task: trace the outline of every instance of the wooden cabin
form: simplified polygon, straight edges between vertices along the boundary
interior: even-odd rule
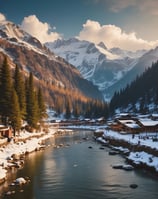
[[[158,121],[157,120],[147,119],[149,118],[145,119],[139,119],[138,122],[144,132],[157,132],[158,130]]]
[[[155,116],[154,118],[149,117],[149,115],[143,115],[133,116],[129,114],[120,114],[118,115],[117,115],[114,121],[109,125],[112,130],[120,132],[132,133],[147,132],[158,132],[158,119],[156,117],[158,115],[152,115]]]
[[[120,132],[123,131],[127,133],[136,133],[140,132],[140,128],[142,128],[138,125],[137,121],[130,119],[116,119],[114,123],[110,126],[112,130]]]
[[[2,125],[0,125],[0,135],[1,137],[5,137],[9,138],[13,137],[12,129],[6,126]]]

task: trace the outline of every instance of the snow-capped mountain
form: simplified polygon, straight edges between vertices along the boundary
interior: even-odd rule
[[[30,46],[30,48],[36,47],[37,48],[42,48],[43,46],[39,41],[39,40],[29,34],[21,29],[20,27],[13,23],[9,21],[2,21],[0,24],[0,37],[6,38],[11,40],[10,41],[20,44],[20,43],[22,44],[26,44],[24,45]]]
[[[90,82],[83,78],[77,69],[62,58],[57,56],[53,53],[45,46],[41,44],[39,40],[33,37],[27,33],[18,26],[11,22],[7,21],[3,22],[0,22],[0,65],[6,55],[7,56],[10,64],[14,70],[15,64],[16,64],[20,67],[24,74],[28,75],[28,72],[32,72],[36,78],[37,81],[42,81],[42,86],[46,85],[45,86],[45,91],[47,91],[48,98],[53,96],[54,94],[52,89],[52,85],[57,87],[64,88],[74,91],[78,92],[82,95],[87,97],[91,97],[97,99],[102,99],[102,95],[99,91],[97,87]]]
[[[72,38],[68,40],[58,40],[52,43],[47,43],[46,46],[41,44],[40,41],[24,31],[18,26],[11,22],[6,21],[0,23],[0,59],[2,53],[8,56],[14,63],[19,65],[22,69],[22,70],[27,72],[31,70],[35,75],[38,78],[48,82],[53,82],[63,87],[77,88],[82,87],[83,92],[89,95],[87,89],[88,87],[82,85],[87,84],[90,86],[89,82],[81,84],[81,81],[89,80],[95,84],[104,95],[104,98],[109,100],[115,92],[123,88],[129,83],[136,78],[136,76],[144,72],[146,68],[151,66],[153,62],[157,61],[158,57],[158,47],[148,52],[144,50],[135,52],[127,51],[117,48],[108,49],[104,43],[102,42],[97,45],[87,41],[81,41],[75,38]],[[94,86],[93,92],[89,96],[101,96]],[[83,76],[81,78],[80,72]]]
[[[105,99],[111,97],[113,93],[107,93],[107,89],[114,85],[119,81],[127,74],[128,74],[139,61],[140,57],[147,51],[143,51],[145,50],[134,52],[126,51],[116,48],[108,49],[104,43],[102,42],[97,45],[93,43],[86,41],[81,41],[75,38],[72,38],[68,40],[59,40],[52,42],[46,43],[46,45],[51,51],[67,60],[68,62],[77,67],[77,68],[81,73],[85,79],[87,79],[91,81],[103,92]]]
[[[152,66],[152,62],[153,63],[157,62],[158,58],[158,47],[155,47],[157,48],[148,51],[140,57],[128,73],[127,73],[118,81],[112,85],[108,88],[103,91],[109,94],[109,96],[112,96],[117,89],[117,91],[123,88],[128,84],[135,80],[137,76],[141,75],[146,69]]]

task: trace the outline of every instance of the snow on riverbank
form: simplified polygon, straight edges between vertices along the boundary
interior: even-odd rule
[[[156,151],[158,151],[158,133],[154,132],[148,132],[137,134],[128,134],[125,132],[117,132],[107,129],[107,125],[102,126],[88,125],[82,125],[78,126],[72,125],[73,126],[69,126],[66,128],[77,129],[87,129],[92,130],[99,133],[99,132],[103,132],[103,137],[99,137],[99,140],[97,140],[103,143],[103,144],[107,144],[107,142],[105,141],[107,137],[117,141],[119,140],[122,141],[122,140],[126,142],[131,146],[137,146],[137,145],[141,147],[142,146],[148,147]],[[158,158],[157,156],[153,156],[152,154],[142,151],[140,152],[130,152],[129,156],[127,158],[133,162],[135,164],[142,164],[148,166],[146,167],[150,167],[154,168],[158,173]],[[121,147],[117,147],[120,151],[125,153],[130,150],[127,150],[127,148],[124,148],[120,146]],[[153,141],[156,137],[157,141]]]
[[[111,130],[105,130],[104,133],[104,137],[109,137],[113,138],[117,140],[124,140],[130,143],[131,144],[137,144],[141,145],[148,146],[151,148],[156,149],[158,150],[158,142],[153,142],[153,139],[151,138],[157,137],[158,139],[158,134],[154,132],[153,133],[149,132],[151,133],[145,133],[135,134],[133,137],[133,134],[127,134],[122,132],[122,133],[115,132]]]
[[[115,132],[111,130],[105,130],[103,136],[105,139],[109,137],[110,138],[116,140],[121,140],[125,141],[131,145],[135,146],[137,145],[141,147],[146,146],[144,147],[148,147],[156,151],[158,151],[158,140],[158,136],[156,132],[151,133],[142,133],[133,135],[131,134],[126,134],[122,132],[121,134],[117,132]],[[134,153],[132,150],[127,158],[127,159],[132,162],[136,165],[140,165],[142,164],[146,166],[146,167],[153,168],[157,173],[158,171],[158,157],[146,152],[142,151],[135,151]],[[155,137],[157,140],[157,141],[153,141]],[[125,148],[124,150],[126,150]]]
[[[21,155],[32,152],[41,147],[41,141],[53,136],[55,132],[59,129],[52,127],[49,128],[49,133],[41,132],[37,133],[33,133],[25,132],[21,133],[18,139],[24,141],[19,141],[15,143],[12,141],[5,146],[0,148],[0,180],[5,179],[7,175],[7,171],[8,170],[4,169],[9,167],[11,163],[7,160],[12,160],[13,158],[12,159],[13,154],[20,155]],[[101,132],[99,131],[104,132],[103,134],[102,142],[106,141],[103,138],[107,138],[108,137],[115,140],[123,140],[132,145],[146,146],[150,147],[150,148],[158,151],[158,141],[153,141],[153,138],[158,137],[157,133],[145,133],[137,134],[133,136],[132,134],[127,134],[124,132],[119,133],[111,130],[107,130],[107,126],[98,126],[86,125],[74,126],[72,125],[65,128],[84,129],[91,130]],[[152,155],[143,151],[139,152],[130,152],[128,159],[132,161],[137,164],[138,163],[142,163],[154,168],[158,173],[158,157]],[[128,149],[124,149],[120,147],[122,151],[123,150],[125,151]]]
[[[56,129],[52,128],[50,128],[48,133],[47,134],[43,132],[35,133],[31,133],[27,132],[21,133],[18,139],[24,139],[25,141],[26,142],[21,141],[14,143],[14,141],[13,140],[4,147],[4,146],[0,148],[0,181],[6,178],[7,172],[6,168],[7,168],[12,164],[7,161],[14,159],[12,158],[13,154],[16,154],[16,156],[24,155],[24,154],[32,152],[41,147],[41,141],[53,136],[56,131]]]
[[[142,164],[142,163],[147,166],[150,167],[154,168],[157,173],[158,171],[158,157],[156,157],[152,155],[142,151],[143,152],[131,152],[128,158],[130,160],[136,165]]]

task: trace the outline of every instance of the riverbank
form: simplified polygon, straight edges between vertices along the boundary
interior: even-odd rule
[[[126,160],[132,165],[137,168],[145,169],[155,173],[158,174],[158,146],[157,133],[155,132],[151,133],[141,133],[133,135],[134,134],[121,134],[117,132],[115,132],[111,130],[99,130],[98,128],[98,136],[97,140],[103,144],[107,144],[110,146],[114,146],[113,150],[117,150],[126,155]],[[99,133],[102,132],[102,135]]]
[[[100,142],[104,145],[113,146],[111,147],[115,150],[121,151],[119,152],[126,156],[125,157],[128,163],[132,165],[136,168],[145,169],[155,173],[158,175],[158,133],[156,132],[147,132],[136,134],[128,134],[125,132],[117,132],[109,129],[107,125],[100,126],[90,125],[80,125],[78,126],[74,125],[70,125],[65,128],[74,129],[88,129],[93,131],[97,133],[99,141]]]
[[[113,149],[121,151],[121,153],[126,154],[126,159],[129,163],[138,168],[145,168],[158,174],[158,142],[153,139],[158,134],[154,133],[150,133],[147,137],[147,133],[142,133],[137,135],[127,134],[122,134],[106,129],[107,125],[96,127],[98,126],[81,126],[83,125],[77,126],[72,126],[74,125],[66,127],[69,129],[88,129],[96,132],[96,129],[99,137],[99,141],[103,144],[107,144],[114,147]],[[64,132],[67,128],[61,129],[51,126],[53,127],[49,127],[49,132],[37,132],[33,133],[25,132],[21,133],[16,142],[12,141],[0,147],[0,184],[6,180],[9,169],[13,167],[19,167],[24,163],[23,158],[24,160],[25,155],[34,151],[39,150],[43,148],[42,141],[55,135],[55,133],[60,134]]]
[[[111,146],[114,150],[120,151],[120,153],[124,155],[128,163],[135,167],[136,168],[149,170],[151,172],[155,172],[158,176],[158,133],[156,132],[147,132],[136,134],[128,134],[125,132],[117,132],[109,129],[107,125],[100,126],[90,125],[80,125],[78,126],[72,125],[67,127],[67,128],[74,129],[88,129],[93,131],[97,133],[98,141],[102,144],[107,146]]]
[[[24,159],[26,155],[30,153],[41,149],[45,147],[42,143],[43,141],[53,136],[57,130],[56,128],[49,128],[49,131],[43,131],[30,133],[25,131],[26,132],[21,132],[19,136],[9,142],[5,142],[1,145],[0,150],[0,183],[3,183],[7,178],[7,173],[8,173],[10,169],[15,167],[17,168],[21,167],[24,163]]]
[[[69,134],[73,133],[71,129],[79,129],[81,128],[76,126],[66,127],[60,128],[57,126],[53,126],[55,125],[50,124],[47,131],[45,130],[37,132],[30,132],[32,133],[25,131],[20,133],[20,135],[16,137],[9,142],[8,142],[7,138],[1,139],[0,142],[0,184],[4,183],[6,181],[8,172],[13,168],[19,168],[24,165],[24,160],[25,156],[32,152],[37,151],[44,148],[43,141],[55,135],[62,135],[66,133],[70,133]],[[92,130],[96,129],[96,127],[84,126],[80,127],[89,130],[90,129]]]
[[[2,197],[4,199],[15,199],[19,198],[26,199],[30,198],[45,199],[59,198],[62,199],[80,199],[78,198],[86,199],[88,198],[93,199],[122,198],[135,199],[149,197],[152,199],[156,199],[158,195],[157,190],[158,183],[157,178],[145,172],[138,171],[136,170],[128,171],[113,169],[112,165],[119,163],[124,165],[125,161],[121,154],[115,156],[109,155],[110,148],[104,147],[104,150],[100,150],[101,145],[95,142],[92,138],[93,133],[92,131],[78,130],[73,130],[73,135],[69,134],[55,135],[46,141],[46,149],[39,152],[34,152],[26,157],[24,166],[22,168],[12,172],[5,183],[1,186],[5,189],[1,189]],[[30,182],[20,186],[11,186],[15,179],[18,179],[22,177],[25,179],[29,178]],[[130,187],[134,184],[139,185],[135,190]],[[60,146],[60,143],[64,145],[60,147],[53,147],[56,146]],[[88,146],[92,146],[91,150]],[[8,187],[2,186],[6,184]],[[87,138],[86,140],[82,138]]]

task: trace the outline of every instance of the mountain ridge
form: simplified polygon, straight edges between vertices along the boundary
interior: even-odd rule
[[[7,21],[0,24],[0,52],[1,56],[0,63],[2,63],[4,56],[7,56],[11,65],[12,65],[13,69],[16,63],[26,75],[30,70],[34,75],[37,80],[45,82],[42,84],[46,87],[49,83],[49,87],[54,86],[65,89],[77,92],[81,95],[89,97],[95,99],[102,99],[102,95],[98,90],[96,86],[95,86],[90,82],[84,79],[77,69],[62,58],[56,55],[48,49],[45,45],[41,44],[39,40],[27,33],[14,23]],[[53,95],[52,91],[48,91],[50,97],[54,96]]]
[[[104,43],[102,42],[97,45],[91,42],[86,41],[82,41],[76,38],[72,38],[67,40],[57,40],[53,42],[46,43],[46,46],[57,55],[61,56],[76,67],[81,73],[85,79],[87,79],[95,84],[103,94],[105,99],[110,99],[116,90],[114,88],[114,92],[110,92],[110,88],[113,86],[117,88],[117,83],[127,74],[131,71],[134,66],[138,63],[140,58],[146,53],[146,50],[138,51],[135,52],[122,50],[117,48],[108,49]],[[123,85],[126,86],[126,84]]]

